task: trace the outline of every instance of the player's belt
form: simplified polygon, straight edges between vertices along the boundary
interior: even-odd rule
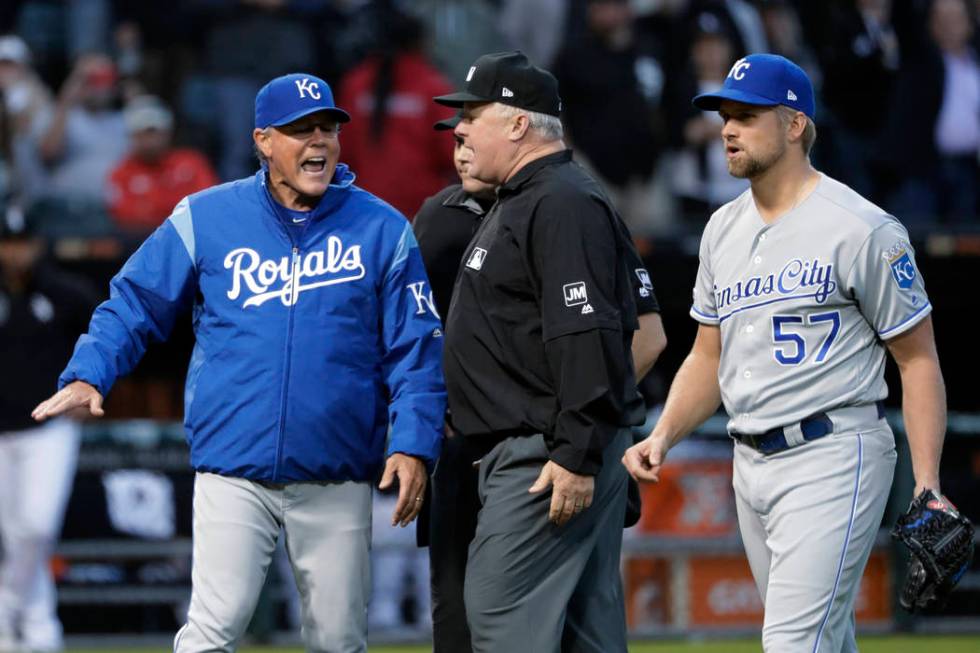
[[[828,412],[820,412],[810,416],[793,425],[774,428],[760,434],[750,434],[735,432],[730,433],[731,437],[765,455],[769,455],[783,451],[807,442],[817,440],[835,431],[835,420],[840,430],[848,430],[847,422],[862,417],[862,413],[873,410],[879,420],[885,416],[884,403],[879,401],[872,405],[842,408]]]

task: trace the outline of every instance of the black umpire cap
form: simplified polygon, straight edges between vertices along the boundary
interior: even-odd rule
[[[433,126],[434,130],[440,131],[453,130],[462,118],[462,111],[460,109],[454,116],[436,122]]]
[[[483,55],[475,61],[467,73],[465,90],[455,93],[433,98],[437,103],[452,107],[462,107],[465,102],[497,102],[540,113],[556,116],[560,115],[561,105],[556,78],[549,72],[531,64],[526,56],[518,50]]]

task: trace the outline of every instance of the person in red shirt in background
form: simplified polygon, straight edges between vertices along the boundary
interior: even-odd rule
[[[357,176],[357,185],[389,202],[408,218],[415,215],[425,199],[444,188],[456,176],[452,161],[453,141],[446,134],[432,130],[432,123],[453,116],[453,110],[433,104],[430,97],[452,92],[452,85],[426,58],[422,51],[425,35],[424,25],[414,17],[390,9],[378,14],[380,34],[379,48],[363,62],[349,71],[342,81],[337,101],[352,114],[352,121],[344,125],[341,138],[345,160]]]
[[[110,174],[108,203],[111,215],[121,229],[128,232],[149,232],[159,226],[170,214],[177,203],[185,196],[218,183],[218,179],[211,165],[203,155],[192,149],[172,147],[173,114],[160,100],[152,96],[143,96],[132,99],[124,111],[124,118],[130,138],[130,151]]]

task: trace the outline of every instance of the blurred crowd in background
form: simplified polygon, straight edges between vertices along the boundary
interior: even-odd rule
[[[637,237],[699,231],[711,211],[746,189],[747,182],[727,175],[718,116],[693,109],[689,98],[720,86],[735,59],[760,50],[781,53],[805,67],[819,92],[814,163],[897,215],[914,231],[938,224],[967,229],[976,225],[978,157],[980,146],[980,64],[976,55],[978,2],[969,0],[320,0],[180,0],[132,3],[122,0],[4,0],[0,16],[0,208],[32,213],[50,236],[123,233],[140,237],[158,225],[182,196],[215,183],[250,175],[257,167],[251,140],[254,95],[262,83],[280,74],[307,70],[325,77],[354,119],[341,136],[343,155],[364,188],[386,199],[411,218],[424,199],[453,180],[451,136],[430,128],[443,115],[430,98],[461,84],[470,63],[485,52],[518,48],[559,77],[568,140],[578,159],[603,180]]]
[[[816,166],[897,215],[915,236],[937,231],[979,233],[977,180],[980,149],[980,61],[977,56],[978,0],[5,0],[0,7],[0,225],[0,359],[20,373],[8,375],[0,393],[0,423],[5,431],[30,427],[29,407],[46,395],[81,328],[77,321],[51,321],[67,305],[97,301],[97,291],[73,290],[64,302],[42,288],[42,242],[117,243],[105,250],[89,245],[55,252],[102,292],[123,257],[168,216],[181,197],[217,183],[251,175],[258,167],[252,140],[254,96],[263,83],[281,74],[304,71],[324,77],[353,119],[341,133],[342,158],[357,174],[357,184],[390,202],[411,220],[425,199],[455,181],[452,134],[433,130],[433,123],[450,115],[431,99],[461,86],[471,63],[483,53],[518,48],[559,78],[566,138],[577,159],[603,182],[641,246],[700,233],[711,212],[749,187],[727,173],[719,116],[692,108],[691,97],[720,88],[734,61],[752,52],[777,52],[802,65],[816,85],[818,138],[811,158]],[[179,420],[190,333],[186,326],[161,350],[152,349],[135,375],[120,382],[107,401],[107,416]],[[399,533],[379,526],[375,531],[394,539],[378,544],[376,576],[371,628],[427,619],[424,560]],[[653,406],[664,395],[664,371],[658,368],[644,391]],[[401,595],[390,584],[413,587]]]

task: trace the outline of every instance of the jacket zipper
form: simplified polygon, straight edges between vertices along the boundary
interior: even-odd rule
[[[299,247],[294,243],[292,248],[291,269],[291,287],[287,310],[287,331],[285,345],[283,375],[281,398],[279,429],[277,440],[275,463],[272,477],[278,481],[284,439],[289,379],[291,364],[291,353],[294,307],[298,298],[298,287]]]

